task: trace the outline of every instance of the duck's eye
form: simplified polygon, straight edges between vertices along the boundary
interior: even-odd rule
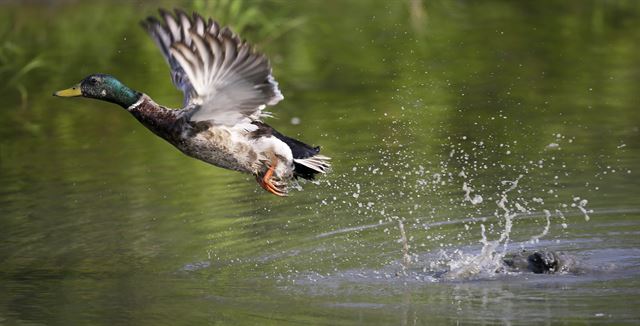
[[[97,79],[92,77],[92,78],[89,79],[90,84],[95,84],[93,85],[97,84],[98,80],[97,82]]]

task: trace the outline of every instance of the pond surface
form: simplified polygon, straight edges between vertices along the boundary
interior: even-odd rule
[[[285,98],[273,111],[277,118],[267,121],[280,131],[321,147],[333,160],[333,173],[286,198],[275,198],[259,188],[252,177],[214,167],[189,158],[149,132],[123,110],[106,102],[52,98],[51,92],[71,85],[91,73],[109,73],[167,106],[178,106],[183,99],[170,83],[168,71],[156,47],[137,24],[140,19],[156,12],[157,2],[4,2],[0,7],[0,66],[2,109],[0,113],[0,325],[14,325],[391,324],[577,324],[586,323],[637,324],[640,320],[640,113],[640,3],[620,1],[557,2],[455,1],[415,1],[281,2],[162,2],[167,7],[179,6],[210,14],[229,24],[269,55]],[[503,254],[523,250],[558,250],[576,261],[565,273],[498,272]]]

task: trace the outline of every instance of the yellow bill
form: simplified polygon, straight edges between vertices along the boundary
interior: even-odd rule
[[[54,96],[63,97],[73,97],[82,96],[80,85],[81,84],[77,84],[70,88],[58,91],[54,93]]]

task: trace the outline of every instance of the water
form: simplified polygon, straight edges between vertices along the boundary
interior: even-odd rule
[[[634,2],[535,3],[397,2],[284,3],[240,2],[241,10],[200,1],[183,6],[209,11],[243,29],[243,35],[268,53],[286,99],[276,107],[270,123],[283,132],[321,146],[333,159],[334,171],[317,184],[309,184],[286,199],[268,195],[248,176],[215,168],[186,157],[144,129],[124,111],[107,103],[53,98],[50,92],[71,85],[89,73],[109,73],[166,105],[177,106],[181,100],[156,49],[136,23],[159,4],[147,2],[66,2],[2,3],[2,76],[0,123],[0,325],[145,324],[445,324],[638,323],[640,299],[640,192],[639,96],[640,6]],[[497,271],[503,255],[521,250],[559,250],[577,261],[567,272],[552,275]]]

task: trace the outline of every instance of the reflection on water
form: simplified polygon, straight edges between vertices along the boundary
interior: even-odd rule
[[[561,323],[632,322],[638,320],[640,267],[637,173],[640,163],[638,94],[640,9],[637,3],[486,3],[408,1],[279,3],[241,2],[239,11],[220,3],[197,1],[183,6],[209,12],[238,28],[272,58],[274,72],[286,98],[274,110],[277,118],[269,121],[282,132],[306,140],[316,140],[334,160],[334,171],[325,179],[283,200],[262,193],[250,177],[212,167],[186,157],[147,131],[118,107],[93,101],[52,99],[51,91],[70,85],[89,73],[109,73],[167,106],[179,106],[181,94],[172,87],[163,59],[137,23],[160,4],[147,2],[109,4],[69,1],[58,3],[4,3],[0,12],[0,78],[11,81],[0,87],[4,108],[0,113],[0,324],[197,324],[221,322],[251,324],[315,323],[404,324],[445,323]],[[504,254],[522,249],[559,250],[580,259],[581,272],[550,275],[494,272]]]

